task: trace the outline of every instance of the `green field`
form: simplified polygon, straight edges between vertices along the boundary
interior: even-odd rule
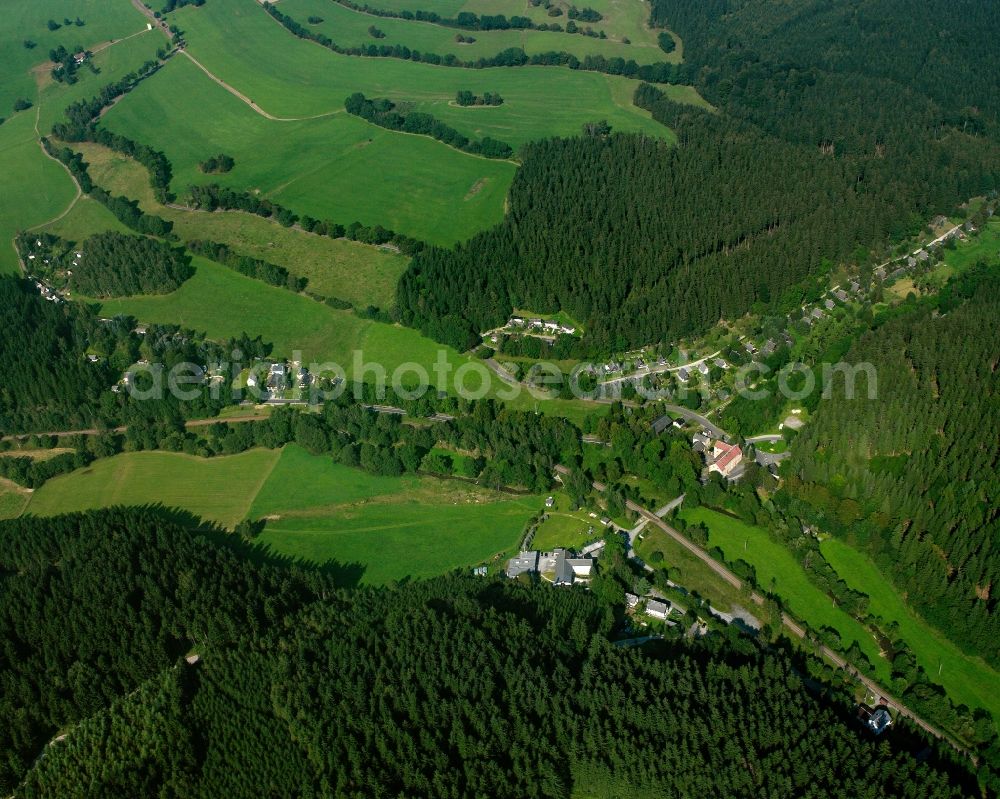
[[[955,250],[943,249],[945,263],[953,272],[962,271],[974,265],[981,259],[996,259],[1000,250],[1000,220],[992,217],[978,235],[972,236],[966,242],[957,242]]]
[[[61,165],[44,154],[35,135],[34,126],[35,110],[19,113],[0,126],[0,273],[17,273],[18,261],[12,242],[17,231],[43,223],[57,216],[69,206],[77,192],[74,183]]]
[[[545,508],[548,518],[540,524],[536,531],[531,549],[549,551],[558,547],[578,548],[603,535],[604,528],[600,524],[599,519],[590,517],[587,510],[572,510],[568,495],[561,492],[557,492],[552,495],[555,501],[554,508]],[[592,527],[595,532],[588,532]]]
[[[355,221],[382,226],[441,244],[451,244],[501,220],[505,193],[515,170],[514,164],[467,155],[426,137],[390,132],[341,111],[347,92],[328,95],[327,108],[341,109],[335,116],[281,123],[265,119],[212,81],[184,56],[178,56],[105,115],[106,127],[163,150],[174,164],[174,187],[181,196],[191,184],[212,182],[260,192],[298,212],[347,224]],[[206,176],[197,168],[200,162],[221,151],[235,157],[236,167],[228,174]],[[212,107],[211,116],[202,112]]]
[[[565,27],[568,18],[566,13],[572,3],[563,0],[552,4],[561,8],[564,15],[557,17],[549,17],[546,8],[531,6],[523,0],[435,0],[430,4],[425,0],[373,0],[369,5],[377,8],[401,11],[433,10],[445,17],[454,17],[461,11],[483,14],[503,14],[509,17],[516,15],[530,17],[535,23],[550,23],[554,21]],[[590,24],[596,30],[604,30],[611,39],[629,38],[633,45],[657,46],[657,34],[648,27],[648,6],[640,0],[589,0],[585,3],[574,3],[579,7],[589,7],[599,11],[604,18],[599,22]],[[683,50],[679,47],[669,55],[661,52],[658,60],[680,61]]]
[[[348,374],[361,376],[354,368],[356,351],[363,362],[380,363],[389,375],[402,364],[417,363],[429,371],[441,352],[455,368],[472,360],[422,336],[412,329],[362,319],[347,311],[334,310],[319,302],[243,276],[221,265],[197,257],[193,259],[195,274],[176,291],[166,295],[133,297],[102,302],[102,313],[107,316],[126,314],[149,323],[176,324],[205,333],[211,338],[219,340],[237,336],[247,332],[274,344],[274,354],[289,357],[298,350],[306,363],[333,361],[343,366]]]
[[[87,468],[52,479],[32,495],[27,512],[43,516],[118,505],[142,505],[158,503],[187,511],[230,528],[246,516],[253,498],[279,458],[279,451],[253,450],[235,456],[204,459],[175,453],[157,452],[128,453],[96,461]]]
[[[467,61],[491,57],[508,48],[521,48],[529,55],[552,51],[569,52],[581,59],[589,55],[601,55],[608,58],[619,57],[642,64],[676,60],[676,52],[667,56],[654,41],[625,44],[613,34],[606,39],[553,31],[511,30],[485,31],[463,31],[431,23],[379,17],[351,10],[330,0],[283,0],[281,10],[314,32],[323,33],[341,47],[355,47],[375,43],[388,46],[401,45],[423,52],[445,55],[450,54]],[[473,43],[456,43],[456,33],[475,38]],[[385,35],[376,41],[370,34],[368,28],[373,25]],[[322,18],[324,22],[317,24],[306,24],[311,15]],[[601,22],[590,26],[595,30],[606,29]],[[558,22],[565,27],[567,19],[564,15]]]
[[[62,120],[65,108],[72,103],[92,97],[108,84],[137,69],[147,61],[156,59],[157,50],[167,45],[165,38],[157,30],[147,31],[141,18],[130,32],[139,31],[135,34],[112,44],[105,45],[103,49],[93,55],[92,62],[98,71],[95,75],[88,67],[78,70],[78,81],[72,85],[56,82],[47,77],[39,80],[40,92],[38,102],[40,109],[39,129],[44,135],[50,131],[53,124]]]
[[[6,480],[0,479],[0,520],[5,519],[15,518],[21,514],[29,499],[29,494],[14,484]]]
[[[62,45],[71,50],[78,45],[94,50],[109,40],[124,37],[145,27],[145,20],[128,0],[32,0],[28,2],[5,3],[0,22],[0,116],[8,116],[16,98],[25,98],[34,101],[39,85],[49,81],[50,68],[41,68],[33,73],[33,68],[48,61],[50,50]],[[48,31],[47,20],[54,19],[61,24],[66,17],[73,19],[80,17],[85,23],[84,27],[64,26],[55,31]],[[22,44],[27,38],[37,45],[32,49],[27,49]]]
[[[69,212],[59,220],[43,226],[40,230],[57,235],[68,240],[78,242],[93,234],[107,231],[132,232],[101,204],[87,196],[81,196]]]
[[[609,75],[547,67],[500,68],[473,70],[430,65],[390,58],[365,58],[338,55],[314,43],[294,37],[251,0],[217,0],[199,8],[188,7],[173,15],[188,37],[190,52],[218,77],[230,83],[276,117],[299,117],[341,110],[344,98],[356,91],[415,103],[418,109],[427,110],[469,135],[490,135],[515,145],[552,135],[576,135],[584,122],[605,118],[618,130],[638,130],[665,137],[668,131],[630,103],[636,81]],[[506,104],[489,112],[448,106],[458,90],[469,88],[470,80],[490,83],[489,89],[501,92]],[[259,69],[265,53],[269,69]],[[698,97],[689,89],[686,96]]]
[[[879,648],[873,637],[862,624],[834,605],[832,600],[810,581],[807,575],[789,550],[771,539],[764,529],[749,525],[739,520],[703,507],[682,510],[680,516],[690,524],[703,523],[709,528],[709,548],[719,546],[728,561],[741,559],[754,566],[760,588],[780,596],[791,613],[816,630],[826,626],[837,631],[845,649],[855,641],[874,666],[878,677],[885,680],[888,676],[888,665],[881,656]]]
[[[687,590],[710,602],[712,606],[727,612],[733,605],[751,607],[748,598],[721,577],[706,564],[657,526],[648,524],[638,538],[635,549],[640,558],[655,569],[666,570],[673,581]],[[658,563],[652,563],[652,555],[656,552],[662,553],[664,559]]]
[[[972,708],[983,707],[991,712],[995,720],[1000,720],[1000,696],[997,691],[1000,681],[1000,675],[980,659],[967,656],[909,609],[887,579],[865,555],[839,540],[830,538],[822,542],[821,549],[825,558],[850,587],[866,594],[870,599],[870,612],[886,621],[898,624],[899,635],[907,644],[931,680],[942,685],[956,704],[963,703]]]
[[[317,563],[335,560],[342,564],[357,563],[364,567],[362,582],[378,584],[407,577],[427,577],[485,561],[515,548],[526,520],[543,505],[540,497],[514,497],[480,489],[461,482],[408,476],[396,478],[379,477],[333,463],[327,458],[310,456],[298,447],[288,446],[254,503],[250,514],[255,518],[270,517],[258,540],[280,554]]]
[[[258,519],[283,513],[332,508],[336,506],[411,490],[419,484],[420,478],[413,476],[395,477],[381,477],[338,464],[328,457],[313,456],[297,444],[289,444],[283,449],[281,457],[255,499],[248,514],[250,518]]]
[[[295,228],[286,228],[274,221],[242,212],[192,212],[159,204],[153,196],[147,170],[133,160],[95,144],[74,144],[74,148],[83,154],[94,182],[115,194],[121,194],[139,201],[142,209],[170,220],[174,223],[174,232],[183,240],[207,240],[225,243],[240,253],[272,262],[285,267],[293,274],[309,278],[308,291],[326,297],[335,297],[346,300],[361,308],[371,305],[389,309],[395,303],[396,285],[408,262],[407,257],[352,241],[309,234]],[[64,230],[64,222],[52,227],[53,231],[68,238],[81,238],[79,230],[75,236]],[[105,212],[106,216],[117,226],[118,222]]]

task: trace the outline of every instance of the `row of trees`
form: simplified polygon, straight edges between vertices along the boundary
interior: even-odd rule
[[[308,278],[292,275],[286,268],[263,260],[241,255],[232,250],[228,245],[216,242],[196,240],[190,240],[185,243],[187,250],[194,254],[203,256],[226,266],[248,277],[262,281],[272,285],[288,289],[297,293],[304,291],[308,283]]]
[[[507,48],[491,57],[482,57],[472,61],[464,61],[454,54],[442,54],[424,52],[401,45],[388,45],[366,44],[355,47],[339,45],[323,33],[314,31],[280,11],[272,4],[265,4],[266,10],[296,36],[316,42],[336,53],[354,56],[396,58],[443,66],[472,69],[526,66],[562,66],[570,68],[626,76],[659,83],[678,82],[686,74],[683,66],[664,62],[641,65],[634,60],[620,57],[608,58],[602,55],[588,55],[581,59],[567,51],[550,51],[529,55],[520,47]]]
[[[273,218],[285,227],[297,225],[305,231],[334,238],[344,238],[374,245],[393,244],[403,253],[411,254],[423,247],[423,243],[402,234],[396,233],[379,225],[367,226],[356,221],[347,226],[331,221],[320,220],[307,216],[300,216],[285,207],[247,191],[239,191],[213,184],[189,187],[188,203],[194,208],[208,211],[221,210],[238,210],[268,218]]]
[[[463,134],[429,114],[412,110],[408,105],[399,105],[385,98],[369,99],[359,92],[352,95],[345,100],[345,108],[348,113],[358,116],[373,124],[392,130],[430,136],[461,151],[490,158],[506,159],[512,156],[514,150],[507,144],[485,136],[481,141],[471,140]]]
[[[67,147],[55,147],[49,138],[43,137],[41,141],[47,152],[66,166],[84,192],[103,205],[123,224],[139,233],[165,238],[172,237],[173,222],[153,214],[144,213],[139,206],[138,201],[122,196],[115,196],[93,182],[88,171],[88,165],[81,154],[74,151]]]
[[[456,104],[463,107],[476,106],[498,106],[503,104],[503,97],[497,92],[485,92],[482,96],[474,94],[471,90],[459,90],[456,94]]]

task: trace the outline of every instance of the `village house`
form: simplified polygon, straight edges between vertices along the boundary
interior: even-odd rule
[[[711,444],[711,439],[703,433],[699,432],[694,434],[692,438],[692,449],[696,452],[701,453],[705,453],[709,451]]]
[[[724,359],[720,358],[716,358],[714,362],[716,366],[720,369],[724,370],[728,369],[728,363]]]
[[[842,289],[840,289],[834,292],[834,297],[842,303],[846,303],[848,300],[848,296],[847,292]]]
[[[858,293],[860,290],[860,283],[857,281],[851,281],[850,286],[850,291],[853,293]]]
[[[514,578],[522,574],[528,574],[538,572],[539,554],[537,551],[523,551],[516,557],[509,560],[506,572],[507,577]]]
[[[811,314],[812,318],[817,321],[823,319],[825,316],[824,312],[819,308],[814,308]]]
[[[777,347],[776,343],[771,339],[768,339],[761,351],[762,357],[766,358],[773,354],[776,351]]]
[[[863,724],[877,736],[882,734],[892,723],[892,719],[887,708],[883,705],[873,708],[866,705],[860,705],[858,711],[859,717]]]
[[[824,301],[824,305],[826,309],[831,311],[835,309],[836,306],[834,301],[828,298]]]
[[[717,439],[712,446],[712,460],[709,466],[709,471],[717,473],[728,479],[742,462],[743,454],[741,448],[736,445],[731,445]]]
[[[633,608],[637,606],[639,602],[639,597],[635,594],[626,592],[625,596],[626,604],[629,609]]]
[[[656,619],[665,620],[669,614],[670,610],[668,602],[655,599],[648,599],[646,605],[646,614]]]
[[[690,374],[686,368],[681,368],[677,373],[677,377],[681,382],[686,383],[690,380]]]
[[[283,362],[279,363],[275,363],[270,366],[267,384],[269,389],[280,390],[286,388],[287,384],[287,372],[285,364]]]
[[[702,375],[708,377],[710,369],[707,364],[703,361],[704,362],[699,363],[697,367],[698,372]]]
[[[571,558],[567,557],[566,562],[572,570],[575,579],[588,579],[591,577],[594,560],[588,557]]]

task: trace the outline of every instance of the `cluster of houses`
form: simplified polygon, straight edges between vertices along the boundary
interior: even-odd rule
[[[554,320],[544,320],[540,318],[527,319],[514,316],[508,322],[506,327],[515,330],[528,330],[555,335],[561,334],[566,335],[573,335],[576,331],[575,327],[563,324]]]
[[[63,299],[57,291],[41,281],[36,279],[34,283],[40,294],[45,300],[57,303],[62,302]]]
[[[683,383],[687,383],[695,373],[700,374],[704,379],[709,377],[711,369],[707,360],[701,360],[696,364],[683,367],[677,371],[677,379]],[[712,362],[714,366],[724,371],[729,368],[729,364],[722,358],[715,358]]]
[[[566,549],[560,548],[549,552],[540,552],[536,550],[524,551],[508,561],[506,572],[507,577],[514,578],[524,574],[532,575],[536,574],[558,586],[570,586],[579,581],[589,581],[595,560],[589,556],[578,556]]]
[[[247,388],[253,388],[261,387],[274,394],[280,393],[288,389],[293,372],[284,361],[268,364],[266,376],[262,375],[259,368],[252,368],[247,378]],[[300,389],[308,388],[312,381],[312,377],[306,368],[294,361],[294,377],[295,385]]]

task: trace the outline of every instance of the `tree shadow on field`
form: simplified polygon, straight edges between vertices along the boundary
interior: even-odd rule
[[[227,529],[217,523],[202,518],[184,509],[155,503],[141,506],[146,511],[169,523],[176,525],[202,537],[216,545],[226,547],[240,556],[256,564],[318,573],[333,579],[339,588],[357,588],[366,570],[366,566],[358,562],[344,563],[333,559],[320,564],[300,558],[277,553],[268,545],[252,539],[264,528],[252,522],[247,528],[251,537]]]

